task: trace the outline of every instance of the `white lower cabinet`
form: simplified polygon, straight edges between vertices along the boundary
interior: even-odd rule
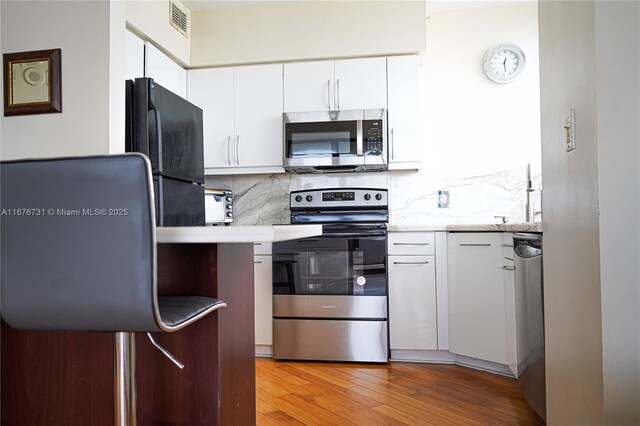
[[[448,289],[449,311],[449,350],[453,353],[506,365],[511,363],[514,351],[509,348],[513,343],[512,333],[514,329],[511,321],[513,309],[509,306],[514,303],[512,289],[508,289],[504,266],[508,266],[505,259],[503,233],[486,233],[450,233],[448,239]]]
[[[256,355],[271,355],[271,348],[273,339],[272,322],[272,258],[271,254],[260,254],[259,248],[256,246],[254,258],[254,277],[255,335]]]
[[[389,306],[390,350],[437,350],[437,318],[436,295],[435,262],[435,256],[390,255],[388,266],[389,288]]]
[[[431,232],[391,232],[388,236],[389,329],[392,358],[417,359],[421,357],[419,351],[438,350],[438,337],[436,267],[435,233]]]

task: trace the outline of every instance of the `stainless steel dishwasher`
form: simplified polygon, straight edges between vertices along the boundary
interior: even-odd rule
[[[515,288],[516,304],[517,348],[518,364],[518,383],[525,398],[540,417],[546,421],[545,380],[545,359],[543,277],[542,235],[531,233],[514,233]]]

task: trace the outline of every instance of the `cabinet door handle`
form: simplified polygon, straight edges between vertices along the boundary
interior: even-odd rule
[[[514,266],[503,266],[502,269],[504,270],[511,271],[515,271],[516,269],[516,267]]]
[[[236,138],[235,151],[235,155],[236,165],[240,166],[239,155],[239,135],[237,135]]]
[[[340,109],[340,86],[339,81],[340,83],[340,79],[337,79],[336,82],[337,93],[336,102],[336,107],[339,111]]]
[[[254,242],[254,246],[258,246],[263,244],[259,242]]]
[[[394,150],[394,130],[392,127],[391,132],[391,155],[392,161],[395,157]]]
[[[227,153],[228,165],[231,165],[230,150],[231,135],[228,136],[227,147]]]
[[[254,264],[260,264],[264,262],[261,261],[255,261],[254,259]]]
[[[398,242],[394,242],[393,244],[397,246],[427,246],[431,244],[429,243],[416,243]]]
[[[513,244],[502,244],[502,247],[508,248],[512,248],[513,246]]]
[[[466,247],[489,247],[492,245],[489,243],[459,243],[459,246]]]
[[[404,265],[411,265],[424,264],[428,264],[429,262],[430,261],[414,262],[408,262],[394,261],[393,264]]]
[[[513,261],[515,260],[513,258],[505,257],[507,256],[504,257],[506,260]]]
[[[327,82],[327,101],[328,109],[331,110],[331,103],[330,86],[330,79],[328,79]]]

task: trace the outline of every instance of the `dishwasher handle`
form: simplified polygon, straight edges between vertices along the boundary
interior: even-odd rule
[[[542,243],[541,239],[539,240],[525,239],[520,239],[514,236],[514,252],[518,257],[527,259],[542,256]]]

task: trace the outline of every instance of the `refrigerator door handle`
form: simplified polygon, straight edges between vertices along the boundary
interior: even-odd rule
[[[155,116],[156,127],[157,149],[157,170],[162,171],[164,170],[163,165],[163,152],[162,143],[161,120],[161,116],[159,111],[156,106],[154,96],[154,92],[151,87],[152,85],[152,79],[148,82],[150,86],[148,91],[149,95],[148,100],[148,107],[149,111],[153,111]],[[150,150],[149,141],[147,138],[145,150],[146,149],[145,155],[150,156]]]

